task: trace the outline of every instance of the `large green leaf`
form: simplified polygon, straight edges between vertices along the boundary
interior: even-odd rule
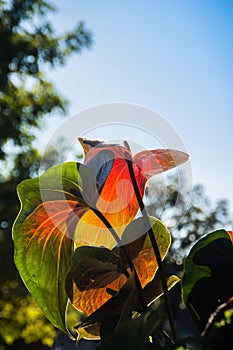
[[[83,199],[83,178],[80,174],[88,173],[84,166],[73,162],[69,162],[62,165],[55,166],[47,170],[44,174],[37,178],[26,180],[19,184],[18,189],[18,193],[21,203],[21,210],[14,224],[13,231],[13,236],[15,251],[15,263],[25,284],[29,291],[40,307],[45,315],[55,326],[67,333],[65,322],[65,313],[67,302],[67,298],[65,290],[65,279],[71,263],[71,256],[73,252],[73,239],[76,226],[80,218],[88,208]],[[91,185],[89,183],[89,194]]]
[[[205,236],[197,242],[191,250],[185,262],[185,269],[182,283],[183,297],[185,304],[190,311],[201,330],[202,331],[210,316],[216,309],[220,305],[228,300],[233,294],[233,245],[229,233],[224,230],[219,230]]]

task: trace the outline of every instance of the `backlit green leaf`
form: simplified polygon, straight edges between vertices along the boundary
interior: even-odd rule
[[[15,251],[15,263],[25,284],[29,291],[40,307],[45,315],[55,326],[67,333],[65,322],[65,313],[67,302],[67,298],[65,290],[65,283],[66,275],[70,268],[71,260],[71,256],[73,252],[73,241],[74,231],[78,221],[87,208],[82,196],[82,179],[78,171],[81,167],[83,172],[85,171],[84,166],[72,162],[53,167],[47,170],[44,174],[37,178],[24,181],[18,186],[18,193],[21,203],[21,209],[13,228],[13,236]]]

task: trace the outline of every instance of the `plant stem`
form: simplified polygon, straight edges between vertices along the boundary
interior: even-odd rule
[[[215,320],[218,315],[224,308],[228,307],[229,304],[233,304],[233,297],[230,297],[227,301],[218,306],[215,310],[210,316],[206,325],[205,326],[205,327],[201,334],[202,337],[206,336],[209,331],[210,327],[213,325]]]
[[[148,233],[154,251],[158,266],[160,274],[161,281],[164,294],[165,303],[168,317],[170,324],[175,340],[179,339],[178,338],[175,322],[173,313],[171,303],[169,296],[166,280],[166,277],[161,257],[157,242],[152,229],[151,226],[141,195],[138,186],[135,176],[132,164],[132,160],[126,159],[131,179],[134,189],[135,194],[142,214],[145,226],[149,228]]]
[[[91,207],[91,210],[94,212],[110,231],[113,237],[119,246],[119,249],[121,249],[126,258],[131,271],[134,272],[136,288],[137,288],[139,301],[144,312],[145,311],[147,310],[147,304],[144,297],[142,287],[136,270],[131,259],[126,250],[121,240],[114,229],[110,223],[102,213],[95,207]]]

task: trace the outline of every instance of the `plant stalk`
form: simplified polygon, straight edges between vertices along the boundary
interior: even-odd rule
[[[126,159],[131,179],[134,189],[135,194],[142,214],[145,226],[145,227],[149,227],[148,234],[154,251],[158,266],[160,274],[160,277],[164,294],[165,303],[168,317],[173,335],[176,341],[178,339],[178,335],[177,332],[173,313],[171,303],[169,296],[166,280],[166,277],[159,249],[147,214],[138,186],[135,176],[132,164],[132,160]]]

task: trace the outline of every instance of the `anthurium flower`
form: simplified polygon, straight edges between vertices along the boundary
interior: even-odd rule
[[[143,196],[146,183],[151,177],[155,175],[173,168],[185,162],[188,158],[187,154],[180,151],[169,149],[145,150],[133,155],[126,141],[123,146],[112,144],[107,144],[102,141],[78,138],[84,150],[84,163],[93,173],[99,195],[96,205],[97,209],[103,214],[117,233],[119,237],[121,237],[126,225],[133,220],[138,211],[139,207],[130,176],[127,161],[131,160],[135,176],[141,196]],[[75,238],[77,244],[86,245],[91,244],[95,246],[104,246],[110,249],[114,246],[116,242],[109,232],[105,225],[96,215],[93,211],[89,210],[82,217],[77,226]]]

